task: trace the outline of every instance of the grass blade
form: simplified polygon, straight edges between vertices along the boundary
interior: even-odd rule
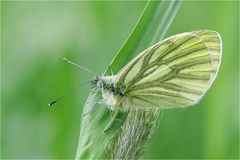
[[[138,22],[134,28],[132,32],[122,47],[111,62],[107,71],[110,72],[109,68],[113,70],[113,73],[117,73],[126,63],[129,59],[130,59],[136,54],[150,46],[159,41],[163,38],[166,33],[178,10],[180,5],[180,1],[150,1],[146,6]]]
[[[114,158],[138,158],[142,156],[143,152],[138,152],[138,150],[130,152],[120,152],[124,154],[119,154],[118,147],[116,143],[119,140],[131,130],[131,125],[143,127],[145,123],[154,124],[159,114],[155,111],[151,113],[137,112],[123,113],[119,114],[112,128],[111,128],[106,132],[103,131],[106,125],[107,125],[111,118],[109,111],[106,106],[103,106],[97,103],[101,98],[101,94],[92,92],[89,97],[83,109],[83,115],[81,119],[81,128],[78,147],[76,157],[76,159],[91,159]],[[124,44],[111,63],[105,73],[107,75],[112,69],[115,74],[122,68],[133,55],[148,47],[163,38],[177,11],[180,5],[180,1],[149,1],[147,4],[137,24],[127,40]],[[132,143],[139,145],[141,151],[142,150],[141,145],[143,148],[148,140],[141,139]],[[154,132],[150,131],[151,125],[147,125],[146,130],[142,135],[145,136],[149,136]],[[136,124],[128,123],[135,119]],[[136,119],[142,119],[137,122],[136,123]],[[121,126],[122,130],[118,130]]]

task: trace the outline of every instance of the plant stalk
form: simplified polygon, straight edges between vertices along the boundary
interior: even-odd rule
[[[140,109],[136,110],[130,110],[130,112],[120,112],[117,116],[115,121],[111,125],[110,129],[104,130],[112,118],[107,107],[97,103],[102,99],[101,93],[92,92],[89,97],[84,107],[81,122],[81,127],[78,146],[75,159],[138,159],[142,157],[147,143],[154,133],[158,125],[158,121],[160,113],[159,109],[145,111]],[[138,53],[148,47],[149,47],[163,38],[175,16],[180,6],[180,1],[149,1],[146,6],[137,24],[125,43],[116,55],[106,71],[105,74],[111,73],[111,69],[115,75],[136,53]]]
[[[108,145],[104,158],[109,159],[141,159],[144,153],[146,145],[149,141],[155,132],[158,125],[158,121],[160,116],[160,111],[161,110],[158,109],[149,111],[139,110],[131,110],[126,120],[119,133]]]

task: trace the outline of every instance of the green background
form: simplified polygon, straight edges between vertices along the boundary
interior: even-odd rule
[[[8,2],[1,2],[1,158],[74,158],[77,146],[80,124],[81,111],[91,89],[90,85],[83,86],[76,92],[67,97],[51,109],[47,105],[50,101],[63,94],[69,89],[78,84],[88,81],[92,78],[90,74],[73,67],[63,62],[62,58],[67,57],[73,61],[89,68],[98,74],[102,73],[128,36],[147,2]],[[199,104],[186,109],[178,109],[165,111],[162,115],[158,131],[148,146],[146,151],[145,158],[238,158],[239,154],[239,33],[239,2],[235,1],[227,2],[210,2],[184,1],[177,15],[165,37],[183,32],[204,29],[216,30],[221,34],[223,43],[223,57],[218,77],[209,91]]]

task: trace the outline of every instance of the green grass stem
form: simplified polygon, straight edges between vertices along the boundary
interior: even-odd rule
[[[106,132],[104,129],[111,119],[111,116],[107,107],[97,103],[101,98],[101,94],[99,93],[92,92],[87,100],[83,110],[83,114],[81,118],[81,127],[78,146],[75,159],[137,159],[143,156],[145,147],[147,143],[152,136],[158,125],[157,122],[161,110],[143,111],[145,110],[134,110],[127,113],[123,113],[118,114],[116,119],[111,127]],[[105,72],[105,75],[110,74],[111,69],[115,74],[135,55],[146,48],[152,45],[163,38],[175,16],[180,5],[180,1],[151,1],[146,4],[146,6],[144,10],[132,32],[124,44],[114,58]]]

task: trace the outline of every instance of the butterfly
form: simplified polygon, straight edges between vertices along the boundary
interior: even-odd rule
[[[103,99],[99,102],[109,107],[108,108],[113,111],[119,111],[126,112],[132,109],[161,109],[180,108],[194,105],[201,99],[212,84],[217,75],[221,61],[222,51],[222,43],[220,34],[215,31],[209,30],[196,30],[198,31],[187,32],[175,35],[161,41],[143,51],[124,66],[116,75],[106,76],[98,76],[91,81],[91,83],[95,91],[101,92]]]

